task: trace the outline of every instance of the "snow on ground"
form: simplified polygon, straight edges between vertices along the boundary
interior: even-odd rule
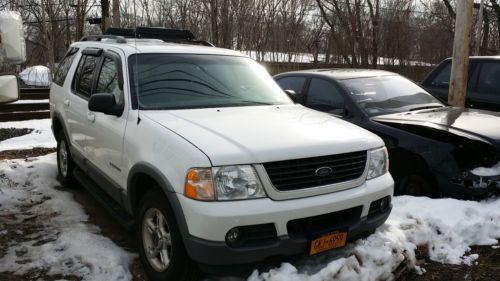
[[[25,149],[29,149],[37,147],[42,148],[54,148],[57,144],[51,130],[51,119],[42,119],[40,120],[17,121],[11,122],[0,122],[0,129],[5,128],[34,128],[33,132],[29,134],[22,136],[9,139],[0,142],[0,151],[10,150]]]
[[[44,270],[49,275],[60,274],[64,276],[74,275],[85,280],[131,280],[131,274],[128,268],[135,256],[114,244],[109,238],[100,235],[100,230],[87,222],[88,218],[82,207],[74,201],[71,194],[54,188],[59,185],[56,179],[57,170],[55,153],[46,156],[24,160],[19,159],[0,162],[0,233],[7,236],[9,231],[14,230],[6,224],[19,225],[14,234],[24,238],[11,240],[4,256],[0,258],[0,272],[11,272],[15,274],[26,274],[33,270]],[[39,226],[34,230],[21,227],[35,220]]]
[[[293,281],[354,280],[389,280],[393,278],[392,273],[405,257],[415,266],[415,248],[419,246],[427,246],[430,257],[433,261],[449,264],[465,264],[472,265],[479,256],[467,253],[472,245],[489,245],[496,244],[500,234],[500,199],[478,202],[449,199],[435,199],[401,196],[394,199],[394,208],[387,222],[368,238],[349,245],[342,257],[325,263],[320,266],[305,266],[301,269],[285,262],[281,267],[262,273],[254,272],[248,281]],[[424,273],[425,269],[414,266],[417,272]]]
[[[55,180],[57,172],[55,154],[24,160],[11,160],[0,162],[0,238],[10,234],[4,218],[14,218],[20,229],[15,232],[24,238],[10,241],[4,256],[0,245],[0,272],[26,273],[32,270],[47,270],[48,274],[76,275],[86,280],[131,280],[131,274],[128,268],[133,259],[134,255],[117,246],[109,239],[100,235],[99,229],[87,222],[87,216],[81,206],[73,200],[69,193],[54,189],[59,183]],[[500,198],[479,202],[450,199],[434,199],[403,196],[394,198],[392,213],[387,222],[369,237],[351,244],[343,251],[336,251],[315,257],[307,258],[295,265],[284,263],[280,267],[264,272],[256,271],[249,277],[249,281],[281,281],[374,280],[390,280],[394,278],[392,274],[405,259],[420,273],[425,274],[425,270],[415,265],[415,251],[418,246],[427,246],[431,260],[448,264],[473,264],[479,256],[468,253],[471,245],[495,245],[500,237]],[[13,149],[24,149],[39,146],[44,142],[46,146],[55,147],[55,142],[50,132],[50,122],[46,120],[0,123],[0,128],[34,128],[36,133],[0,142],[0,150]],[[34,219],[44,226],[33,233],[23,233],[22,226]]]
[[[313,63],[315,59],[314,54],[310,53],[295,53],[273,52],[259,52],[252,50],[241,50],[242,53],[244,53],[254,59],[258,59],[264,62],[280,62],[303,63]],[[378,65],[400,65],[400,60],[392,58],[378,57]],[[410,60],[412,61],[405,61],[405,65],[406,64],[413,66],[433,66],[433,64],[425,62]],[[326,62],[326,54],[319,53],[317,58],[319,62]],[[352,59],[352,56],[347,56],[351,59]],[[344,62],[344,64],[349,64],[348,62]],[[368,60],[371,61],[371,56]]]
[[[24,100],[18,100],[14,102],[10,103],[11,104],[31,104],[38,103],[45,104],[49,103],[50,100],[49,99],[33,100],[26,100],[22,99]],[[2,124],[1,122],[0,125]]]

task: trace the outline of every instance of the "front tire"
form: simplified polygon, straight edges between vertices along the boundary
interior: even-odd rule
[[[403,194],[413,196],[420,197],[425,196],[429,197],[433,197],[433,193],[431,189],[431,186],[427,178],[420,175],[414,174],[406,177],[404,179],[401,183],[400,189]]]
[[[59,180],[63,186],[67,187],[71,187],[75,184],[75,180],[73,175],[74,167],[75,169],[75,164],[71,155],[69,147],[66,136],[65,136],[64,132],[60,132],[59,135],[57,145],[57,160],[58,174]]]
[[[138,207],[137,216],[137,235],[140,257],[142,263],[146,273],[151,281],[167,280],[195,280],[198,272],[193,263],[189,258],[185,249],[182,237],[179,231],[175,217],[168,202],[163,193],[158,190],[152,190],[145,195],[141,200]]]

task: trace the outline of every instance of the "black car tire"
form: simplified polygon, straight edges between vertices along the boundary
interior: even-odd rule
[[[403,179],[400,185],[400,190],[402,194],[420,197],[425,196],[429,197],[433,197],[433,192],[432,192],[430,183],[427,177],[418,174],[414,174],[408,176]]]
[[[68,188],[74,187],[76,182],[74,177],[73,172],[75,168],[75,164],[71,155],[68,142],[64,132],[61,131],[58,136],[57,145],[57,161],[58,175],[58,179],[62,185]]]
[[[165,280],[167,281],[172,280],[199,280],[200,276],[200,272],[197,266],[188,256],[173,212],[168,201],[163,193],[158,189],[153,189],[145,194],[139,204],[137,211],[137,223],[136,227],[137,233],[137,244],[139,248],[140,259],[146,273],[151,281]],[[164,238],[162,227],[157,225],[163,225],[169,234],[170,245],[165,247],[168,254],[168,263],[163,271],[157,267],[165,266],[163,259],[160,253],[163,250],[158,250],[158,253],[153,257],[153,253],[147,254],[146,251],[154,247],[148,247],[148,239],[153,244],[158,243],[156,249],[163,248],[161,245]],[[149,219],[149,213],[160,211],[156,214],[162,218],[159,219],[165,223],[155,224],[159,227],[154,229],[153,234],[146,233],[147,229],[152,230],[145,221]],[[157,238],[150,240],[149,236],[154,236]],[[150,221],[158,221],[155,218]]]

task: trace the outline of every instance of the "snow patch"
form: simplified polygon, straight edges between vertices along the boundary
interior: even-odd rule
[[[4,140],[5,141],[0,142],[0,151],[13,150],[30,149],[38,147],[39,148],[53,148],[57,146],[57,144],[52,132],[51,127],[51,119],[42,119],[38,120],[19,121],[9,122],[0,122],[0,129],[15,128],[22,128],[35,129],[29,134],[25,135]]]
[[[498,176],[500,175],[500,162],[490,168],[482,167],[476,168],[470,172],[473,173],[475,175],[483,177]]]
[[[0,163],[0,214],[15,216],[20,224],[25,220],[37,219],[42,228],[31,234],[25,234],[21,242],[14,242],[9,245],[5,256],[0,258],[0,272],[11,272],[15,274],[25,274],[34,269],[46,269],[48,274],[76,275],[84,280],[131,280],[132,277],[128,267],[136,256],[126,251],[115,244],[108,238],[101,235],[98,227],[88,223],[88,217],[81,206],[73,200],[72,194],[53,188],[59,185],[56,179],[57,172],[55,153],[37,158],[32,158],[27,161],[19,160],[4,161]],[[19,230],[19,235],[23,235],[23,231]]]
[[[312,271],[307,267],[294,266],[288,263],[284,263],[279,267],[266,272],[260,273],[256,271],[249,277],[249,281],[296,281],[345,280],[360,280],[364,281],[379,280],[390,280],[394,278],[393,272],[397,269],[404,260],[420,274],[425,274],[425,269],[416,265],[415,251],[419,245],[427,248],[431,260],[442,263],[474,265],[478,258],[478,254],[469,254],[471,245],[495,245],[500,235],[500,199],[478,202],[449,199],[432,199],[421,197],[400,196],[393,199],[394,208],[387,222],[372,235],[366,239],[357,241],[353,244],[348,246],[340,258],[331,254],[328,262],[316,266],[319,270]]]

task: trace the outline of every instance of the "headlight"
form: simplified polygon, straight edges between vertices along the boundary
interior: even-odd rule
[[[369,151],[369,168],[368,172],[367,179],[371,179],[384,175],[388,170],[389,164],[388,155],[387,151],[385,147],[382,148]]]
[[[240,165],[236,166],[229,166],[215,167],[211,169],[207,168],[198,168],[192,169],[188,172],[185,187],[185,195],[190,198],[198,200],[233,200],[250,199],[266,197],[266,195],[254,168],[249,165]]]

